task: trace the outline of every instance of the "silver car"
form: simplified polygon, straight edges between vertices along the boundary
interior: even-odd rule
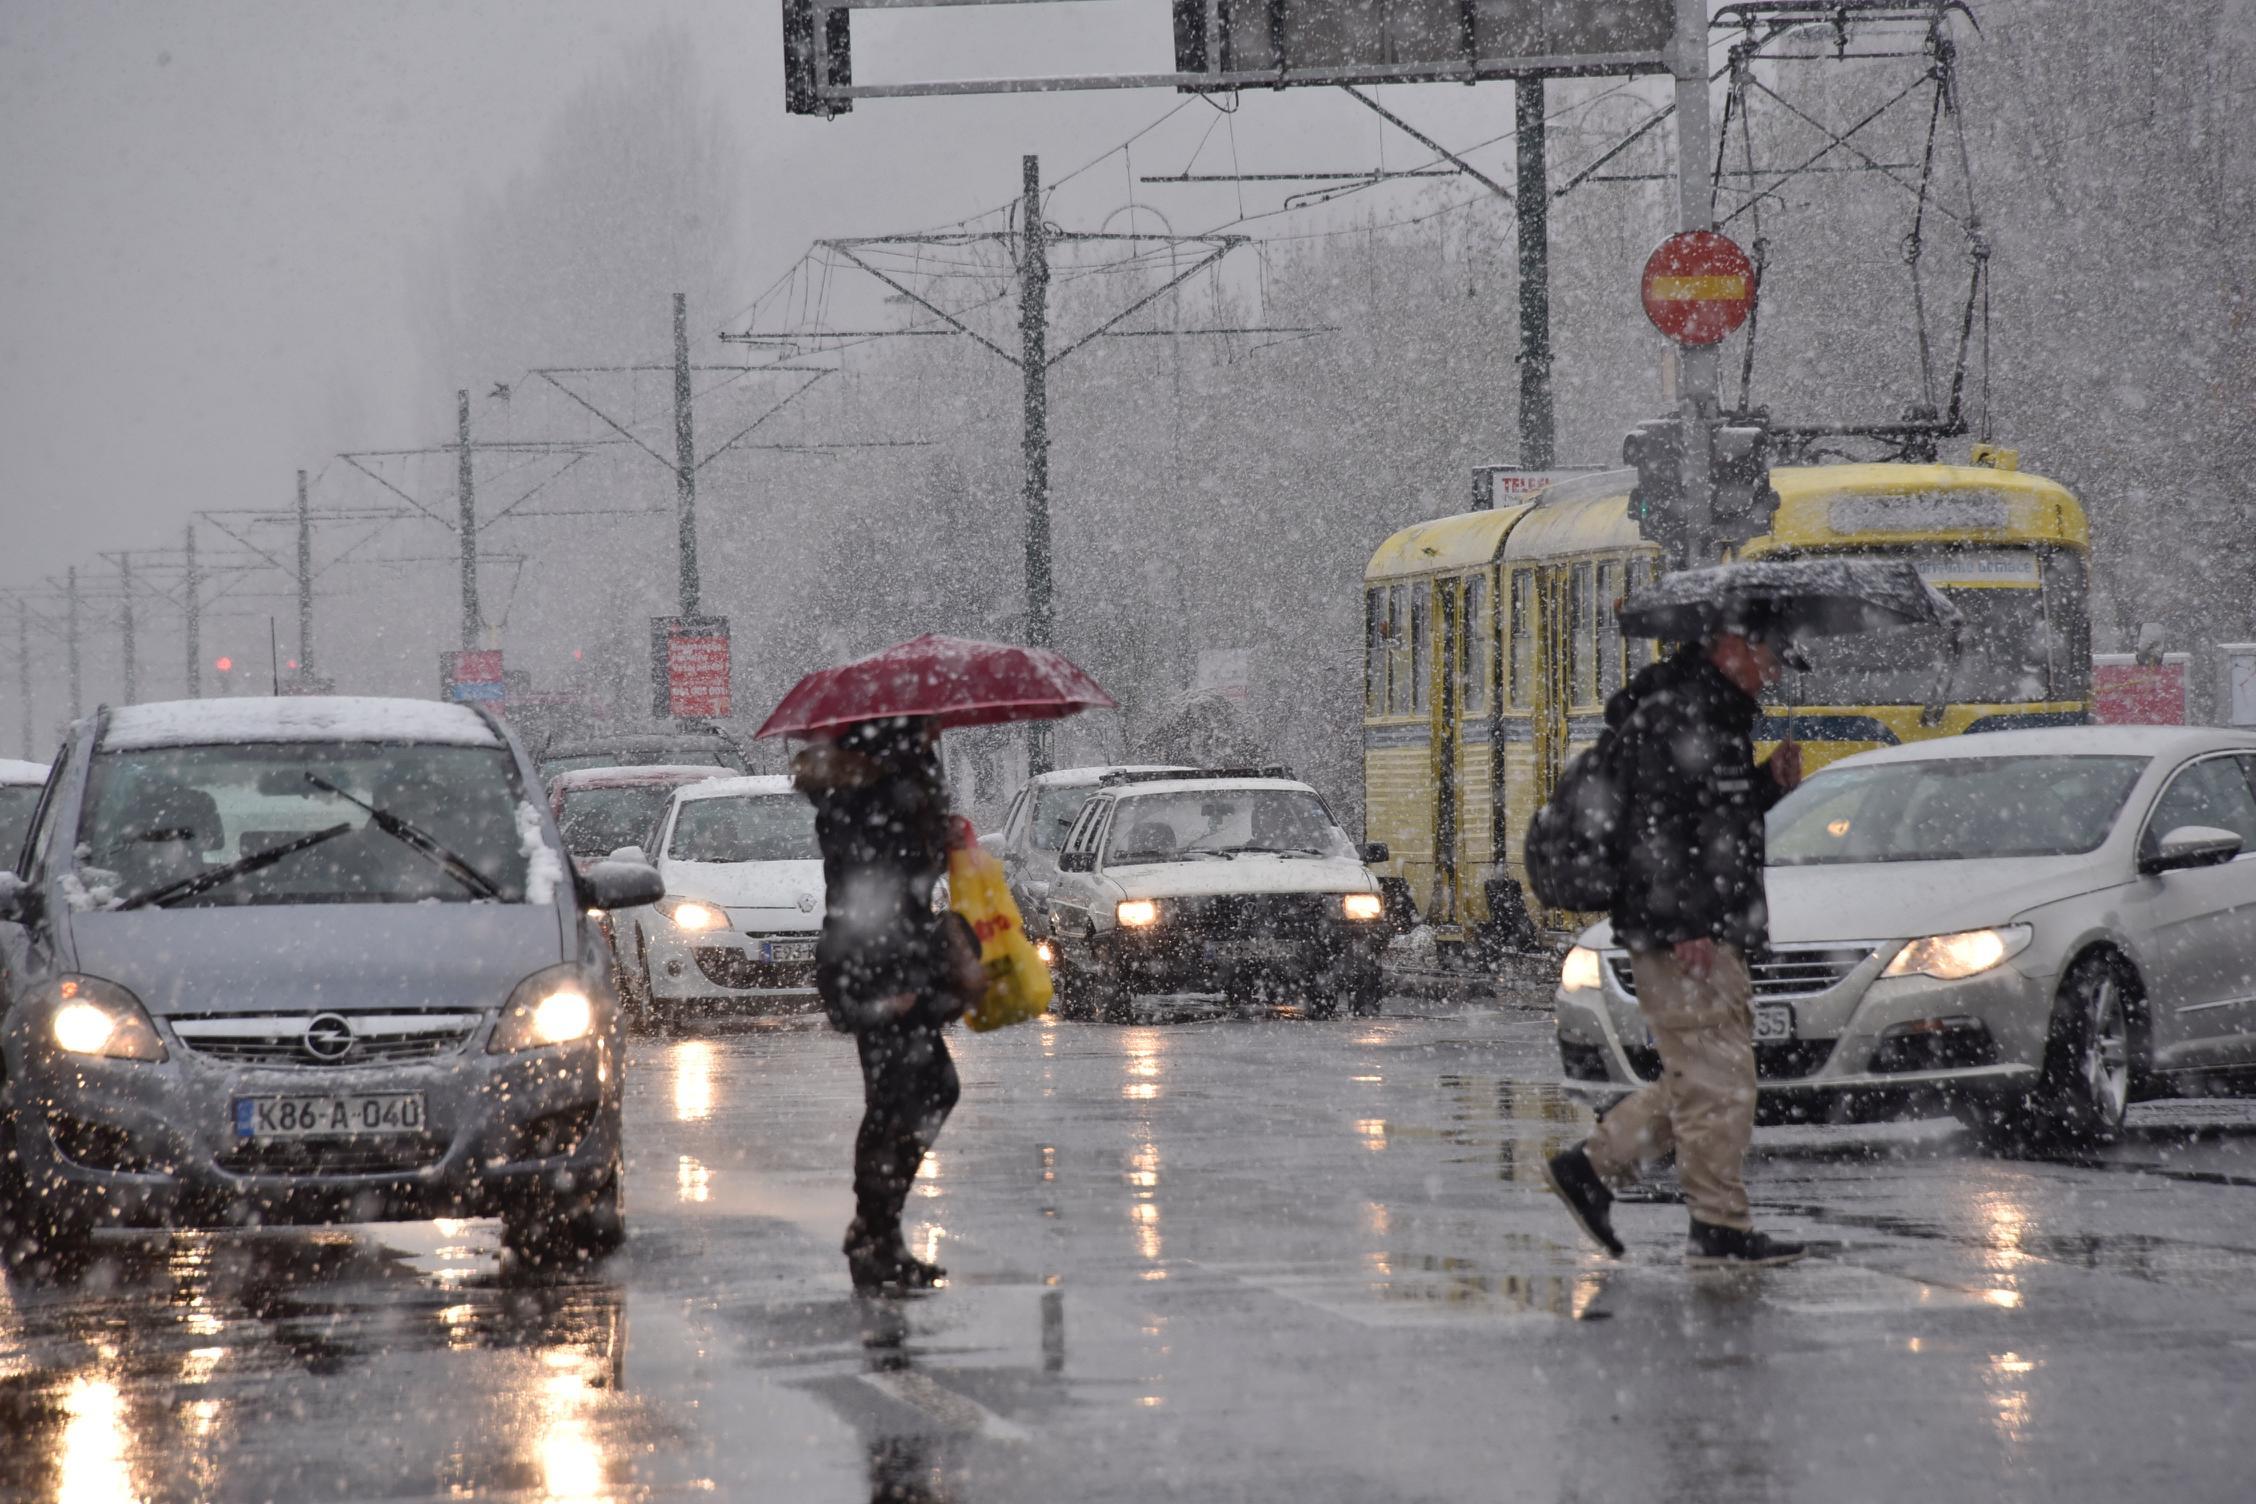
[[[1873,1117],[1936,1103],[1953,1107],[1983,1135],[2002,1142],[2107,1141],[2119,1134],[2128,1102],[2228,1084],[2256,1067],[2256,735],[2208,729],[2121,727],[2013,731],[1935,740],[1851,756],[1817,773],[1769,815],[1771,951],[1753,964],[1759,1091],[1765,1118]],[[1586,932],[1563,964],[1555,1028],[1570,1088],[1608,1099],[1655,1077],[1659,1066],[1636,1006],[1628,958],[1604,923]]]
[[[619,1241],[621,1056],[618,1010],[591,910],[651,901],[661,890],[652,870],[607,863],[575,875],[524,754],[494,720],[467,707],[400,699],[220,699],[107,710],[74,725],[35,816],[21,871],[0,874],[0,920],[18,927],[0,982],[0,1129],[16,1245],[73,1245],[103,1224],[157,1227],[500,1216],[511,1253],[534,1262],[600,1255]]]

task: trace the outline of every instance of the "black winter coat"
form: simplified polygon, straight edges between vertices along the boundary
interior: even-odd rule
[[[1761,706],[1725,677],[1698,649],[1688,648],[1641,671],[1606,707],[1607,722],[1615,731],[1613,762],[1625,790],[1622,880],[1611,917],[1617,942],[1636,949],[1659,949],[1685,940],[1708,937],[1754,953],[1767,942],[1764,815],[1783,795],[1777,781],[1754,761],[1752,734]]]
[[[871,1003],[910,992],[922,1001],[910,1018],[939,1023],[950,1015],[950,942],[942,915],[933,910],[934,887],[945,871],[950,837],[949,816],[935,767],[928,776],[904,775],[904,769],[850,752],[821,749],[813,756],[804,753],[794,779],[815,806],[817,842],[823,858],[827,896],[825,918],[817,946],[816,987],[834,1027],[849,1033],[900,1019],[874,1013]]]

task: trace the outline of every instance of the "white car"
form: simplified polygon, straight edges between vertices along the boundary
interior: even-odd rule
[[[1032,934],[1045,935],[1048,898],[1059,876],[1057,856],[1090,794],[1110,775],[1195,771],[1168,765],[1119,765],[1063,769],[1036,775],[1023,786],[1008,807],[998,830],[981,840],[1004,864],[1013,895]]]
[[[1301,1001],[1311,1017],[1378,1012],[1383,992],[1379,955],[1389,937],[1379,885],[1364,862],[1385,860],[1383,848],[1356,848],[1309,785],[1286,778],[1162,774],[1111,774],[1091,793],[1059,853],[1060,874],[1048,904],[1062,1016],[1129,1021],[1135,997],[1218,992],[1235,1004],[1280,991]]]
[[[814,1000],[815,947],[824,916],[824,881],[812,806],[780,775],[714,779],[685,786],[674,793],[658,826],[653,861],[665,883],[667,896],[655,905],[615,915],[615,941],[632,1005],[655,1016],[676,1017],[697,1008],[740,1002],[803,1005]],[[615,857],[638,860],[636,848],[622,848]]]
[[[1767,884],[1772,948],[1753,965],[1759,1088],[1765,1117],[1883,1116],[1939,1102],[1995,1142],[2106,1141],[2119,1135],[2128,1101],[2195,1090],[2256,1068],[2256,736],[2218,729],[2079,726],[1952,737],[1860,754],[1825,767],[1769,814]],[[1570,1088],[1611,1099],[1657,1075],[1626,955],[1601,923],[1567,956],[1557,997],[1557,1036]]]

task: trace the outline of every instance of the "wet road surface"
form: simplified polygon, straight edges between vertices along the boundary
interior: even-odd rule
[[[0,1304],[0,1500],[388,1499],[925,1501],[1284,1500],[1793,1501],[2247,1499],[2256,1438],[2256,1102],[2145,1106],[2124,1146],[2082,1164],[1984,1159],[1947,1123],[1760,1130],[1750,1178],[1764,1225],[1820,1244],[1812,1262],[1759,1275],[1689,1274],[1678,1260],[1685,1216],[1663,1188],[1616,1211],[1633,1257],[1616,1266],[1584,1247],[1538,1181],[1539,1157],[1580,1135],[1586,1117],[1554,1091],[1547,1019],[1528,1009],[1397,1000],[1380,1020],[1206,1017],[1133,1027],[1045,1022],[957,1043],[965,1097],[910,1205],[913,1241],[955,1271],[950,1289],[898,1303],[854,1300],[837,1253],[859,1087],[849,1043],[811,1023],[722,1023],[689,1038],[640,1040],[629,1071],[630,1246],[596,1275],[549,1282],[504,1280],[488,1223],[115,1241],[75,1284],[12,1279]]]

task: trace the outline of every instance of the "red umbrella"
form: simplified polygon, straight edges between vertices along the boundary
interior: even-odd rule
[[[895,716],[930,717],[944,728],[1058,718],[1087,709],[1116,708],[1116,702],[1083,670],[1053,650],[997,644],[928,634],[853,661],[806,675],[787,695],[755,735],[759,737],[820,735],[859,722]]]

